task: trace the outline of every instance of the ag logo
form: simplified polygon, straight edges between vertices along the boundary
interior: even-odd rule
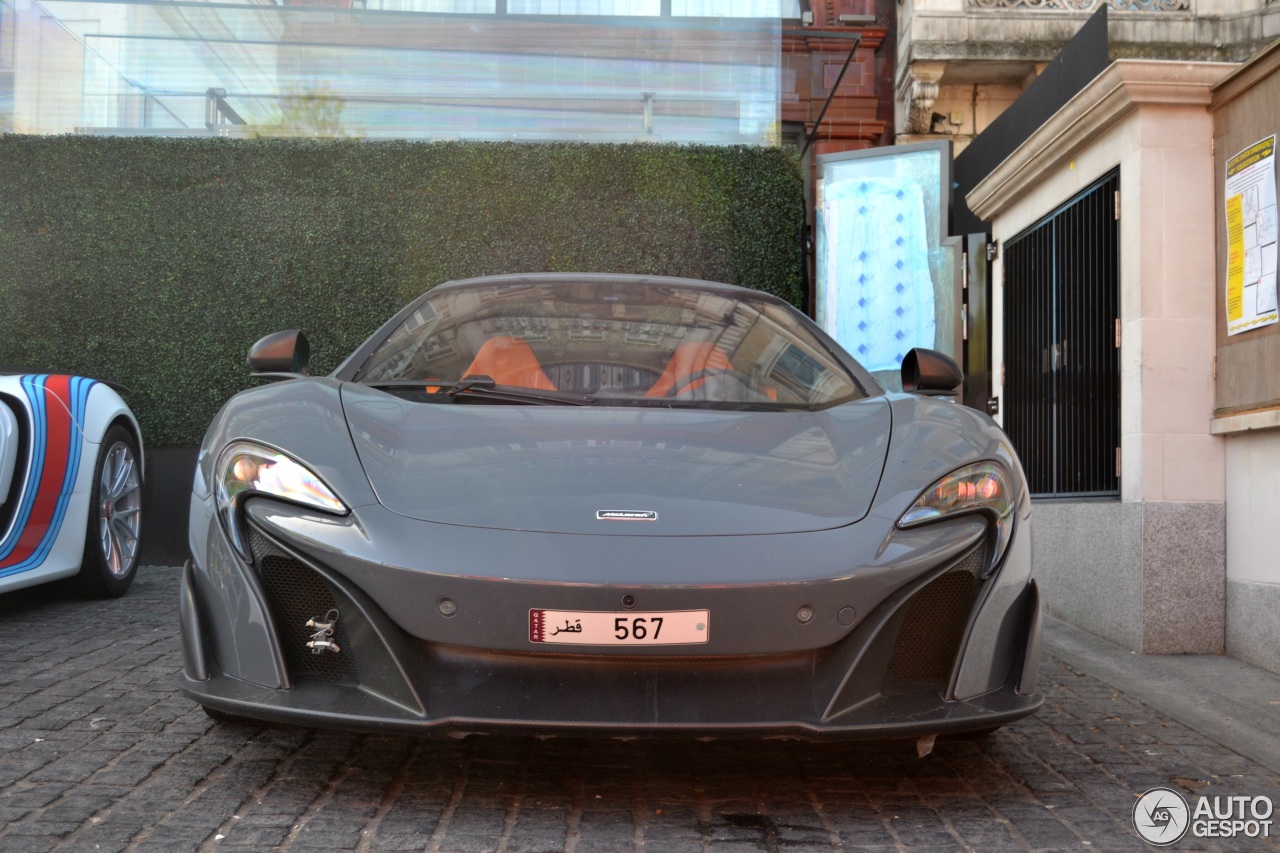
[[[1181,794],[1169,788],[1157,787],[1146,792],[1135,803],[1132,815],[1133,825],[1144,841],[1155,846],[1169,846],[1182,839],[1188,830],[1190,813],[1189,806]]]

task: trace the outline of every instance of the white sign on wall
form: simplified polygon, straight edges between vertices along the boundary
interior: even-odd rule
[[[1277,190],[1275,160],[1276,135],[1272,135],[1240,152],[1226,162],[1225,203],[1228,244],[1226,295],[1227,333],[1232,335],[1275,323],[1280,319],[1277,309]]]

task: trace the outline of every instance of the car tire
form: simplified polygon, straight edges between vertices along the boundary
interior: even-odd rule
[[[91,484],[85,546],[80,572],[75,578],[75,584],[83,593],[96,597],[114,598],[123,595],[134,580],[138,563],[141,527],[143,485],[139,449],[135,438],[122,425],[114,424],[106,431],[100,444]]]

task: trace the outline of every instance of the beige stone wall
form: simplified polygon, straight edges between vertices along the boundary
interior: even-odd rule
[[[1124,322],[1141,340],[1141,388],[1138,417],[1128,425],[1136,430],[1126,436],[1126,444],[1141,445],[1141,490],[1132,496],[1151,501],[1225,500],[1224,441],[1208,432],[1214,409],[1213,352],[1215,346],[1214,167],[1208,142],[1212,137],[1212,121],[1204,108],[1152,106],[1138,111],[1137,197],[1131,198],[1127,186],[1122,192],[1139,218],[1137,278],[1126,294]]]
[[[993,237],[1003,245],[1118,167],[1120,175],[1121,505],[1134,511],[1103,513],[1097,519],[1126,528],[1119,536],[1132,547],[1123,553],[1098,547],[1101,530],[1088,533],[1067,505],[1051,504],[1038,512],[1053,550],[1036,549],[1037,571],[1044,575],[1051,610],[1090,630],[1147,653],[1222,652],[1226,620],[1225,443],[1211,433],[1215,336],[1215,218],[1210,89],[1233,65],[1127,61],[1114,64],[1068,104],[967,197],[973,212],[992,223]],[[1003,265],[999,259],[993,267],[993,364],[1003,362]],[[994,392],[1002,395],[997,367]]]
[[[1011,84],[972,84],[962,85],[940,86],[938,96],[932,109],[946,118],[938,125],[942,135],[951,137],[955,143],[957,154],[978,134],[984,130],[1022,94],[1023,86]]]
[[[1042,10],[1018,6],[1016,0],[1007,0],[1001,8],[980,8],[969,0],[904,0],[899,7],[899,35],[895,75],[895,133],[912,135],[917,142],[930,129],[910,121],[913,105],[917,114],[964,112],[968,116],[959,123],[944,122],[938,130],[956,140],[958,150],[1012,102],[1001,89],[1021,91],[1045,63],[1051,62],[1092,13],[1091,8]],[[1109,11],[1108,31],[1112,57],[1187,61],[1244,61],[1280,35],[1280,3],[1266,0],[1189,0],[1188,11]],[[919,97],[932,94],[936,85],[936,99],[926,111],[919,108]],[[974,108],[973,92],[990,99],[985,108]],[[916,82],[930,83],[923,90]]]

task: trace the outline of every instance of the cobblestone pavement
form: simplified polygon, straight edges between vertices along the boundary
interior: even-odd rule
[[[1041,679],[1049,700],[1038,714],[983,739],[941,741],[923,761],[903,744],[811,744],[785,741],[743,742],[598,741],[497,737],[439,740],[332,733],[279,726],[214,723],[174,688],[180,661],[175,612],[178,572],[147,567],[127,597],[109,602],[75,600],[55,588],[38,588],[0,596],[0,850],[166,851],[199,850],[511,851],[742,853],[746,851],[959,850],[1144,850],[1129,820],[1135,796],[1156,785],[1172,785],[1189,794],[1268,796],[1280,803],[1280,777],[1057,660],[1046,660]],[[1277,850],[1275,839],[1208,842],[1187,837],[1175,849]]]

